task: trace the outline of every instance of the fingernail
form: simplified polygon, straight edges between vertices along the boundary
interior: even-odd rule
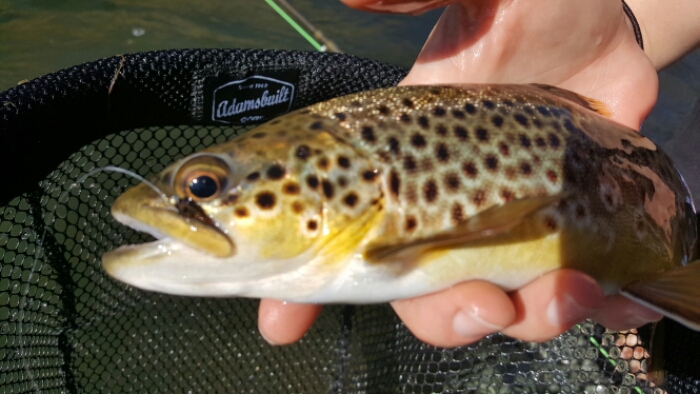
[[[597,309],[587,308],[578,303],[570,294],[561,294],[554,298],[548,305],[546,312],[547,317],[550,323],[555,326],[564,326],[568,327],[581,321],[588,317],[592,316]]]
[[[267,337],[262,330],[259,330],[259,332],[262,338],[269,344],[275,346],[279,345],[279,344],[272,340]]]
[[[455,316],[453,320],[453,330],[458,334],[462,336],[472,338],[470,337],[485,335],[503,330],[505,327],[491,323],[485,320],[479,315],[478,310],[471,308],[466,308],[459,311]]]
[[[624,320],[624,326],[628,327],[628,329],[635,328],[642,326],[648,323],[657,321],[661,319],[663,315],[650,309],[646,308],[634,308],[634,310],[630,310],[626,311],[626,317]]]

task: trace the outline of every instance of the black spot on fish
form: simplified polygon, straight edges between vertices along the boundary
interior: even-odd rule
[[[390,151],[395,155],[399,155],[400,153],[400,145],[398,140],[394,137],[391,137],[388,139]]]
[[[418,120],[418,124],[424,129],[428,129],[429,127],[429,121],[427,117],[425,116],[419,116]]]
[[[246,178],[249,181],[254,181],[260,178],[260,173],[258,172],[254,172],[247,175]]]
[[[294,201],[291,206],[294,213],[298,214],[302,213],[304,208],[303,204],[298,201]]]
[[[327,170],[329,167],[330,163],[328,158],[326,157],[321,157],[317,162],[318,167],[323,170]]]
[[[348,183],[347,178],[346,178],[342,176],[338,177],[338,184],[341,188],[345,188],[346,187]]]
[[[414,104],[412,100],[408,98],[406,98],[402,100],[402,104],[408,108],[413,108],[414,106]]]
[[[568,118],[564,120],[564,128],[571,133],[574,133],[577,129],[573,124],[570,119],[568,119]]]
[[[476,106],[471,103],[467,103],[464,105],[464,109],[467,113],[471,114],[475,114],[476,112]]]
[[[462,169],[465,175],[469,178],[475,178],[478,174],[478,170],[474,162],[467,162],[463,164]]]
[[[436,184],[434,180],[430,179],[425,184],[423,188],[423,190],[424,196],[426,201],[430,203],[434,202],[437,199],[438,195],[438,189]]]
[[[231,194],[222,199],[222,200],[221,204],[224,205],[228,206],[236,204],[239,198],[239,195],[237,194]]]
[[[446,126],[442,124],[439,124],[436,129],[436,133],[441,136],[446,136],[448,131]]]
[[[454,173],[449,173],[445,175],[444,180],[445,187],[450,191],[453,192],[457,191],[460,187],[460,179],[458,175]]]
[[[309,220],[307,223],[307,229],[313,231],[317,229],[318,225],[317,221],[315,220]]]
[[[350,192],[343,198],[343,202],[348,206],[350,207],[354,207],[357,203],[359,199],[359,197],[354,192]]]
[[[263,132],[259,132],[252,134],[252,138],[259,139],[265,138],[266,136],[267,135]]]
[[[342,113],[340,112],[335,114],[335,118],[341,121],[345,121],[347,117],[345,113]]]
[[[582,205],[578,205],[576,208],[576,215],[577,219],[583,219],[587,216],[586,214],[586,210]]]
[[[391,111],[390,110],[386,105],[382,105],[378,107],[378,109],[379,113],[383,115],[389,115]]]
[[[500,128],[502,126],[504,119],[500,115],[496,115],[491,118],[493,125]]]
[[[544,126],[539,118],[536,118],[532,120],[533,124],[536,128],[540,129]]]
[[[501,191],[500,195],[504,202],[506,202],[511,201],[514,197],[514,196],[513,192],[506,188],[503,188]]]
[[[449,153],[448,149],[446,145],[442,143],[441,143],[436,147],[435,154],[436,156],[439,161],[444,163],[448,161],[450,156]]]
[[[487,156],[484,161],[485,166],[490,170],[495,171],[498,167],[498,159],[496,156],[492,155],[487,155]]]
[[[510,107],[511,107],[515,104],[510,100],[504,100],[503,103],[503,105]]]
[[[536,109],[541,115],[546,116],[551,116],[551,114],[549,110],[546,107],[542,106],[537,106]]]
[[[534,115],[534,111],[531,107],[527,106],[523,108],[523,109],[526,114],[531,116]]]
[[[424,148],[426,145],[426,141],[422,134],[416,133],[411,138],[411,143],[414,147],[419,148]]]
[[[459,140],[464,141],[468,139],[468,133],[467,129],[461,126],[455,126],[454,131],[455,136],[459,139]]]
[[[558,180],[558,176],[556,172],[552,170],[548,170],[546,174],[546,175],[548,179],[551,183],[556,183]]]
[[[337,160],[338,165],[342,168],[347,169],[351,166],[351,164],[350,159],[344,156],[339,156]]]
[[[310,129],[314,130],[318,130],[323,129],[323,123],[320,121],[316,121],[310,125]]]
[[[399,195],[400,187],[400,180],[399,176],[393,169],[390,175],[390,188],[393,195],[397,197]]]
[[[309,187],[313,189],[315,189],[318,187],[319,183],[319,182],[318,178],[314,175],[308,175],[306,178],[306,182]]]
[[[283,186],[283,190],[282,188],[283,193],[293,195],[299,194],[300,190],[298,183],[291,181],[290,182],[286,182]]]
[[[256,195],[256,203],[260,209],[267,210],[273,208],[276,202],[276,198],[274,194],[270,192],[261,192]]]
[[[374,170],[367,170],[362,173],[362,178],[366,181],[371,182],[375,180],[378,175],[378,171]]]
[[[546,216],[543,221],[546,228],[550,230],[551,231],[555,231],[558,229],[558,225],[556,220],[552,217],[550,216]]]
[[[464,119],[465,117],[465,113],[459,110],[453,110],[452,113],[453,117],[457,119]]]
[[[535,140],[535,144],[539,147],[541,148],[546,146],[546,144],[544,138],[540,137],[537,137]]]
[[[476,190],[472,198],[472,202],[478,207],[481,207],[486,201],[486,196],[484,191],[482,190]]]
[[[363,126],[361,130],[361,135],[364,140],[368,142],[372,142],[372,143],[376,141],[376,136],[375,136],[373,128],[369,126]]]
[[[306,145],[300,145],[295,152],[295,156],[300,159],[305,160],[310,156],[311,156],[311,149]]]
[[[417,166],[414,157],[410,155],[408,155],[404,157],[403,164],[404,169],[410,172],[411,171],[415,170]]]
[[[527,117],[521,114],[516,114],[515,113],[514,118],[517,122],[523,126],[527,127],[529,126],[529,122],[527,118]]]
[[[409,114],[404,113],[400,115],[400,121],[406,124],[410,124],[412,121],[412,120]]]
[[[234,215],[240,218],[243,218],[248,216],[249,214],[248,209],[244,207],[239,207],[234,210]]]
[[[440,117],[444,116],[446,112],[444,108],[439,106],[438,106],[433,109],[433,114],[436,116]]]
[[[355,100],[350,103],[350,105],[353,107],[360,107],[362,105],[360,101]]]
[[[322,188],[324,195],[327,199],[332,199],[334,195],[334,188],[332,184],[329,180],[324,179],[322,182]]]
[[[495,105],[493,101],[489,100],[481,100],[481,104],[488,109],[494,109],[495,107]]]
[[[406,218],[405,227],[406,231],[412,231],[416,228],[417,224],[416,218],[412,216],[410,216]]]
[[[268,178],[268,179],[277,180],[281,179],[286,174],[285,168],[278,164],[273,164],[275,165],[270,166],[267,171],[266,174]]]
[[[530,148],[531,146],[531,142],[530,138],[526,135],[524,134],[520,134],[519,137],[520,145],[525,148]]]
[[[501,142],[500,144],[499,142],[499,153],[503,156],[509,156],[509,147],[505,142]]]
[[[555,134],[551,133],[548,136],[549,141],[549,145],[554,148],[558,148],[560,145],[560,141],[558,137]]]
[[[531,175],[532,171],[532,168],[530,164],[524,162],[520,164],[520,169],[522,174],[528,176],[526,175]]]
[[[489,139],[489,131],[483,128],[477,128],[476,131],[476,135],[478,140],[482,142],[487,142]]]

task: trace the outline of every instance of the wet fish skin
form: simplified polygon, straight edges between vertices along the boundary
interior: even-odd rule
[[[157,243],[119,249],[104,255],[104,269],[116,278],[145,289],[190,295],[270,297],[307,302],[378,302],[429,293],[468,279],[486,279],[507,289],[518,288],[546,272],[563,267],[578,269],[596,278],[609,294],[620,291],[698,329],[700,290],[678,289],[679,277],[700,279],[698,264],[687,264],[694,256],[697,237],[694,206],[686,186],[670,159],[645,137],[594,112],[598,104],[570,92],[543,85],[468,85],[390,88],[354,94],[320,103],[278,118],[232,140],[174,163],[153,181],[169,198],[164,198],[142,184],[118,197],[111,211],[119,221],[158,235]],[[193,196],[190,181],[205,174],[219,186],[214,196]],[[672,296],[660,297],[659,285]]]

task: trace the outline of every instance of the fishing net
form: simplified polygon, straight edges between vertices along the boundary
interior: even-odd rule
[[[109,279],[100,268],[101,254],[120,245],[147,241],[150,237],[120,225],[108,213],[113,200],[136,180],[117,172],[90,172],[105,165],[118,166],[148,177],[176,159],[249,130],[257,122],[312,103],[356,91],[394,85],[406,74],[403,69],[346,55],[252,50],[177,50],[114,57],[70,68],[23,84],[0,94],[0,164],[3,186],[0,190],[0,392],[7,393],[196,393],[224,392],[231,393],[537,393],[663,393],[647,379],[650,328],[622,333],[610,332],[588,321],[545,343],[526,343],[497,333],[469,346],[443,350],[415,340],[387,305],[353,306],[327,306],[309,333],[297,344],[274,348],[261,339],[256,326],[257,300],[176,297],[137,290]],[[665,391],[697,394],[700,376],[696,363],[700,343],[696,334],[670,322],[662,335],[667,373]],[[262,88],[277,96],[259,107],[237,113],[235,104],[261,96]]]

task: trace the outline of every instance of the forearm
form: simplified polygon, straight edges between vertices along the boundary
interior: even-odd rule
[[[660,70],[689,52],[700,47],[700,1],[696,0],[625,0],[633,12],[640,26],[644,44],[644,50],[656,69]]]

